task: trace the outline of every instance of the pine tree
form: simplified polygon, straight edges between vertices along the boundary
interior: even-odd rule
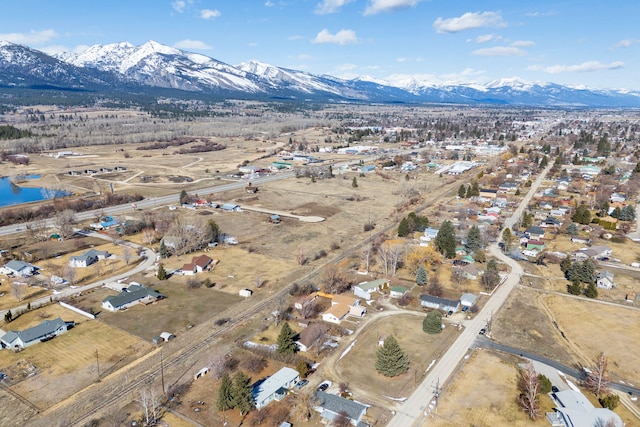
[[[233,383],[229,375],[226,371],[222,377],[217,399],[216,402],[216,408],[220,411],[225,411],[233,408]]]
[[[404,218],[400,221],[397,232],[398,233],[398,237],[406,237],[409,233],[409,223],[407,219],[408,218]]]
[[[170,257],[170,253],[165,243],[164,244],[164,240],[162,240],[160,244],[159,252],[160,258],[164,259]]]
[[[157,273],[157,278],[162,281],[167,279],[167,273],[162,263],[159,263]]]
[[[358,187],[358,183],[356,177],[354,176],[352,180],[352,186],[353,188],[357,188]]]
[[[506,227],[508,228],[505,228],[502,234],[502,241],[506,250],[508,251],[513,243],[514,237],[512,233],[510,228]]]
[[[189,197],[187,192],[184,188],[179,195],[179,200],[180,204],[182,204],[186,203]]]
[[[458,191],[458,196],[461,198],[465,198],[466,196],[466,188],[464,184],[461,184]]]
[[[278,344],[277,352],[281,354],[294,354],[297,350],[297,346],[295,342],[295,333],[286,321],[281,328],[280,334],[277,339],[277,346]]]
[[[577,279],[572,279],[571,284],[567,286],[567,292],[570,294],[574,295],[578,295],[582,294],[582,286],[581,282]]]
[[[477,180],[473,179],[470,188],[471,188],[470,192],[472,197],[476,197],[480,195],[479,185]]]
[[[419,286],[423,286],[427,284],[428,278],[427,272],[424,266],[425,265],[420,265],[417,270],[416,275],[416,282]]]
[[[443,223],[438,232],[435,239],[435,244],[439,252],[445,256],[445,257],[450,259],[456,257],[455,248],[456,244],[455,235],[455,231],[453,226],[451,222],[447,220]]]
[[[302,358],[300,359],[299,359],[296,365],[296,369],[298,372],[301,378],[306,378],[309,373],[310,368],[309,367],[308,363]]]
[[[377,356],[375,366],[376,370],[381,374],[388,377],[394,377],[405,373],[409,368],[409,359],[399,345],[397,341],[393,336],[390,336],[385,339],[383,346],[377,350]]]
[[[240,411],[240,415],[244,415],[251,411],[254,407],[254,402],[252,392],[252,388],[250,382],[250,378],[241,371],[238,371],[234,377],[232,389],[232,397],[233,407]]]
[[[589,283],[584,291],[584,295],[589,298],[597,298],[598,294],[597,288],[595,284],[596,283]]]
[[[466,245],[466,249],[470,252],[474,253],[478,251],[482,246],[482,235],[479,228],[474,224],[469,231],[467,237]]]
[[[442,330],[442,314],[438,311],[429,312],[423,321],[423,331],[430,334],[439,334]]]

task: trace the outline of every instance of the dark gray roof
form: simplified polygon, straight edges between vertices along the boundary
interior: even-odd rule
[[[109,296],[103,299],[103,303],[109,301],[114,308],[121,307],[125,305],[144,298],[148,296],[155,299],[162,298],[165,296],[152,289],[140,286],[133,285],[129,287],[129,291],[121,291],[118,295],[114,296]]]
[[[26,262],[18,260],[11,260],[5,264],[5,267],[17,272],[18,272],[25,268],[30,268],[35,269],[35,266],[32,265]]]
[[[23,331],[10,331],[2,337],[2,340],[9,343],[19,337],[24,344],[47,337],[61,327],[66,327],[66,324],[60,317],[52,320],[45,320],[38,325]]]
[[[420,296],[420,300],[443,306],[454,307],[458,306],[460,301],[456,301],[444,298],[433,296],[426,294],[424,294]]]
[[[314,405],[322,408],[326,411],[328,411],[334,414],[339,414],[343,411],[350,419],[360,421],[361,417],[366,413],[367,406],[360,403],[321,391],[316,391],[313,402]]]
[[[525,233],[531,234],[535,234],[544,235],[545,233],[544,229],[538,226],[534,226],[525,230]]]

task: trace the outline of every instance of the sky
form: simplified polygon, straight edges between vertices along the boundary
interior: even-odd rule
[[[640,90],[640,2],[636,0],[529,1],[507,0],[193,0],[62,0],[0,0],[0,39],[52,53],[81,50],[92,45],[127,41],[137,46],[151,40],[188,51],[200,53],[231,65],[254,60],[281,67],[349,79],[363,76],[390,81],[399,81],[411,78],[434,83],[486,83],[496,79],[516,77],[531,82],[548,82],[591,88]]]

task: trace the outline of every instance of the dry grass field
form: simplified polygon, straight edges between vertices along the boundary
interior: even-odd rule
[[[44,319],[51,319],[59,317],[66,321],[76,321],[76,326],[68,332],[50,341],[32,346],[18,353],[7,351],[0,352],[0,369],[9,375],[11,388],[40,408],[46,408],[68,397],[72,394],[96,381],[97,377],[96,353],[98,357],[101,376],[132,362],[150,350],[152,346],[128,333],[100,322],[89,319],[55,304],[24,314],[9,325],[11,329],[21,330],[38,324]]]
[[[425,372],[430,363],[446,350],[451,343],[458,336],[458,331],[452,327],[446,327],[441,334],[435,335],[426,334],[422,329],[424,316],[401,314],[398,314],[373,321],[361,333],[352,349],[340,360],[335,363],[335,370],[341,382],[346,382],[357,398],[366,400],[370,395],[377,400],[385,400],[384,396],[396,398],[410,395],[417,382],[422,381]],[[376,352],[378,348],[378,338],[385,335],[393,335],[409,358],[411,364],[408,372],[398,377],[388,378],[377,373],[375,369]],[[341,347],[340,352],[346,350]]]
[[[476,350],[469,358],[450,384],[443,392],[439,401],[437,413],[432,412],[422,425],[427,426],[445,427],[452,426],[472,426],[483,427],[506,426],[520,427],[531,426],[549,426],[548,422],[544,418],[533,422],[521,411],[516,402],[517,394],[517,365],[521,359],[504,354],[481,350]],[[552,400],[546,396],[541,396],[540,401],[544,412],[552,410]]]

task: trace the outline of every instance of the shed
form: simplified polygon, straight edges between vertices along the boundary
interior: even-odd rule
[[[472,307],[475,303],[477,299],[477,296],[473,294],[469,293],[463,293],[460,298],[460,302],[463,307]]]
[[[162,332],[160,335],[161,338],[165,341],[169,341],[175,338],[175,335],[172,334],[168,332]]]
[[[222,210],[227,211],[237,211],[241,208],[240,207],[238,204],[230,203],[226,203],[221,206],[221,208]]]
[[[408,288],[401,286],[393,286],[390,290],[390,297],[393,298],[400,298],[407,292]]]
[[[252,296],[253,291],[249,290],[251,289],[242,289],[239,291],[239,295],[246,298]]]

